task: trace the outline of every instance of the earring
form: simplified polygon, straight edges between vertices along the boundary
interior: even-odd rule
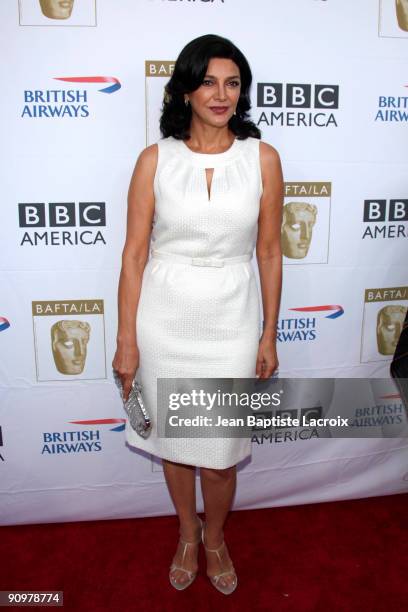
[[[188,106],[189,102],[188,98],[185,98],[185,105]]]

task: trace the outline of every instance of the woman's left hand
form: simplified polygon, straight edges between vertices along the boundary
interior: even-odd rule
[[[264,337],[262,336],[260,340],[259,345],[256,366],[256,377],[262,379],[269,378],[278,367],[279,363],[277,355],[276,344],[276,339],[272,337]]]

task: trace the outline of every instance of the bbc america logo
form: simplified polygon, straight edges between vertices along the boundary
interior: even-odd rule
[[[41,245],[51,246],[70,245],[92,245],[98,242],[106,243],[104,236],[100,228],[104,228],[106,224],[105,202],[78,202],[77,206],[75,202],[51,202],[47,204],[43,203],[18,203],[19,221],[19,226],[32,231],[25,231],[19,246],[26,245],[34,246]],[[77,231],[77,227],[82,228]]]
[[[313,126],[320,127],[337,126],[336,117],[333,111],[339,109],[339,86],[326,84],[308,84],[261,82],[257,84],[257,105],[258,109],[270,108],[275,109],[283,109],[279,112],[271,111],[268,116],[267,111],[261,111],[258,120],[258,124],[265,123],[269,125],[302,126],[308,127]]]
[[[362,239],[393,238],[408,238],[408,199],[404,198],[386,200],[382,198],[379,199],[370,199],[364,200],[363,222],[365,223]]]
[[[300,108],[337,109],[339,101],[339,85],[327,85],[293,84],[271,83],[258,83],[257,88],[257,103],[258,107],[273,107]]]

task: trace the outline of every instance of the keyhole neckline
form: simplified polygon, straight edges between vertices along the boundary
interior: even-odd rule
[[[215,168],[204,168],[205,179],[207,194],[207,201],[210,202],[212,201],[212,197],[213,182],[215,170]],[[207,170],[212,170],[212,174],[210,176],[210,182],[208,187],[207,176]]]

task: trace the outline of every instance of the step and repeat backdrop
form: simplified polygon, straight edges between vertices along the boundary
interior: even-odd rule
[[[3,0],[0,5],[2,65],[1,160],[2,209],[1,213],[0,382],[1,404],[0,420],[1,524],[11,524],[121,518],[175,513],[165,483],[160,459],[129,447],[124,440],[125,414],[110,368],[116,348],[118,282],[126,227],[127,189],[140,150],[161,138],[158,125],[164,89],[182,47],[195,37],[211,32],[231,39],[247,57],[253,73],[251,117],[262,131],[262,138],[280,152],[286,185],[282,231],[284,274],[278,333],[280,377],[386,379],[408,305],[408,181],[407,177],[408,95],[408,0],[79,0]],[[373,390],[372,401],[353,408],[353,384],[345,395],[353,433],[341,438],[320,438],[312,427],[281,430],[268,437],[254,432],[252,457],[239,465],[235,510],[408,492],[408,438],[400,435],[406,418],[399,393]],[[202,509],[201,491],[197,488],[198,508]]]

